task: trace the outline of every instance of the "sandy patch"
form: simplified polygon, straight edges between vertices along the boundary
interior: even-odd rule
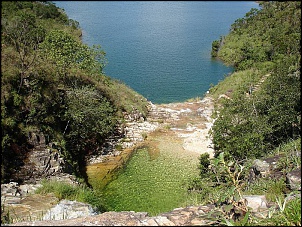
[[[173,116],[167,117],[166,122],[171,126],[170,130],[174,132],[182,141],[182,146],[186,151],[195,152],[199,154],[208,153],[213,158],[214,152],[211,139],[209,133],[214,121],[211,117],[212,112],[214,108],[213,102],[211,98],[204,98],[203,100],[195,102],[174,103],[158,105],[157,106],[161,111],[165,111],[169,113],[173,112]]]

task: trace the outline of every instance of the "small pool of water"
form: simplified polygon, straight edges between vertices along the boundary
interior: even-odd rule
[[[146,144],[128,153],[123,157],[114,157],[106,163],[95,164],[87,167],[87,173],[91,184],[96,190],[100,190],[105,202],[105,206],[108,211],[126,211],[147,212],[152,215],[171,210],[184,205],[188,202],[187,186],[190,180],[198,175],[198,155],[189,153],[183,149],[180,139],[164,133],[161,133],[154,137],[149,137]],[[124,165],[127,159],[127,166]]]

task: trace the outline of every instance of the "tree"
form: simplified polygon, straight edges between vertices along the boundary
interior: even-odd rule
[[[19,92],[22,85],[24,79],[26,79],[27,73],[37,62],[36,60],[38,45],[44,40],[45,34],[45,29],[39,26],[37,26],[36,21],[35,15],[25,11],[21,11],[11,20],[4,21],[3,31],[5,40],[14,47],[18,54],[19,58],[17,59],[18,61],[20,72],[20,79]]]
[[[100,46],[95,46],[91,48],[84,44],[75,40],[72,36],[63,31],[59,30],[52,30],[46,37],[44,41],[40,46],[44,57],[49,60],[56,65],[57,69],[59,75],[68,75],[68,70],[74,67],[79,68],[91,73],[96,72],[101,73],[103,68],[105,64],[105,53],[101,50]]]
[[[269,74],[270,76],[264,81],[258,81],[261,88],[251,96],[247,98],[243,94],[234,97],[223,104],[223,108],[219,109],[219,115],[212,128],[212,134],[215,151],[215,155],[224,152],[231,155],[237,159],[262,156],[282,143],[288,142],[288,140],[295,139],[301,136],[300,125],[300,117],[301,113],[300,100],[301,83],[300,74],[300,65],[301,55],[300,51],[301,31],[301,2],[270,2],[261,2],[262,10],[252,10],[242,19],[238,19],[232,26],[232,30],[226,37],[223,44],[218,51],[218,57],[230,64],[235,66],[236,70],[249,69],[261,69],[263,75]]]
[[[80,168],[83,164],[86,155],[91,152],[97,150],[107,136],[112,133],[116,124],[115,111],[109,101],[98,91],[94,88],[90,86],[83,86],[85,87],[75,88],[67,91],[66,100],[66,107],[67,107],[64,118],[66,125],[63,134],[66,141],[66,148],[71,156],[70,160],[76,160],[77,163],[73,166],[78,173],[82,172]]]

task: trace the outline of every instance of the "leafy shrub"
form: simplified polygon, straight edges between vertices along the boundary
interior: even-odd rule
[[[200,164],[199,166],[200,172],[201,175],[206,174],[209,170],[208,168],[210,164],[209,155],[209,153],[203,153],[205,154],[201,154],[199,158]]]

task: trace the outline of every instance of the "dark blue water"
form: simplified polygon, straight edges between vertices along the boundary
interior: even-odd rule
[[[79,22],[83,33],[83,42],[89,45],[100,44],[106,55],[108,62],[104,69],[106,75],[120,80],[139,93],[154,103],[180,102],[195,97],[202,97],[212,84],[216,84],[232,71],[232,67],[226,67],[222,62],[211,59],[211,46],[213,41],[228,33],[231,25],[236,19],[241,18],[252,8],[258,8],[258,3],[247,1],[241,2],[235,1],[231,2],[223,1],[91,1],[54,1],[57,6],[64,9],[69,17]]]

